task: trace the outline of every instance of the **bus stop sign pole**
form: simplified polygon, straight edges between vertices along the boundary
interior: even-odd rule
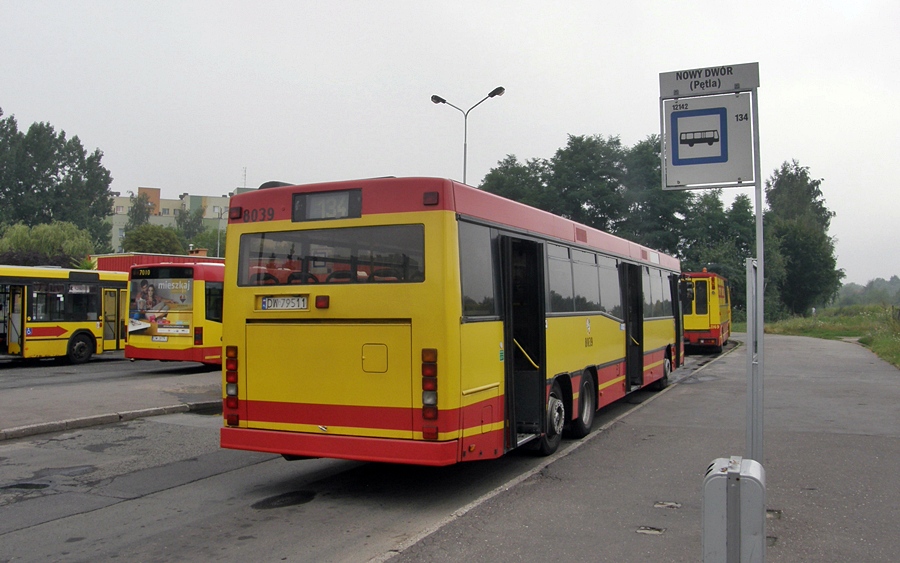
[[[756,245],[757,255],[755,271],[755,295],[753,316],[755,321],[751,334],[749,323],[749,309],[750,305],[749,294],[751,273],[748,268],[747,280],[748,290],[748,395],[747,426],[747,450],[749,458],[763,464],[763,410],[764,388],[763,383],[764,359],[764,262],[763,205],[759,139],[757,114],[759,108],[755,91],[752,100],[755,163],[756,217]]]
[[[745,187],[754,186],[756,213],[756,259],[747,259],[747,407],[746,458],[718,459],[711,465],[704,483],[703,516],[703,563],[765,562],[765,491],[763,463],[764,273],[763,209],[757,91],[759,83],[758,63],[690,69],[660,74],[660,111],[662,190]],[[743,485],[752,482],[758,484],[744,491]]]

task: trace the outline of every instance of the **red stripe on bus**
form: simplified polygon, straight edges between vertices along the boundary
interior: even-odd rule
[[[398,407],[379,407],[346,405],[273,402],[269,401],[245,401],[249,420],[257,422],[288,424],[303,424],[328,427],[332,426],[409,431],[413,429],[413,420],[417,409]]]
[[[254,422],[289,424],[303,424],[328,427],[335,426],[384,430],[421,431],[424,425],[436,425],[440,433],[456,432],[463,429],[480,427],[502,421],[504,416],[504,396],[499,396],[458,409],[440,409],[437,421],[422,420],[420,408],[389,407],[275,402],[267,401],[240,401],[246,408],[248,420]],[[485,412],[490,413],[489,419],[485,420]]]
[[[457,440],[439,442],[317,434],[223,427],[220,431],[220,445],[225,448],[256,451],[287,455],[334,458],[367,461],[438,466],[450,465],[459,461],[459,444]]]

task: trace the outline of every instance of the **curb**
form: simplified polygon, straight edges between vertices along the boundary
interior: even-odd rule
[[[0,429],[0,441],[21,438],[46,433],[64,431],[100,425],[122,422],[147,417],[204,410],[221,409],[221,399],[212,401],[203,401],[142,409],[81,417],[59,421],[33,424],[4,429]]]

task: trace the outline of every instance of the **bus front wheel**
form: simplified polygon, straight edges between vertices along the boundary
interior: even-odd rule
[[[547,419],[545,431],[541,437],[538,449],[541,455],[547,456],[552,454],[556,451],[560,444],[562,437],[563,428],[566,421],[566,411],[561,388],[558,382],[554,381],[551,388],[547,406]]]
[[[70,363],[75,364],[79,364],[87,362],[91,357],[93,353],[92,341],[89,337],[83,334],[75,335],[69,342],[67,357]]]

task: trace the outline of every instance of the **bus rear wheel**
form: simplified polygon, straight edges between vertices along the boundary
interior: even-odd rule
[[[570,435],[575,438],[582,438],[586,436],[590,433],[593,423],[596,410],[595,388],[592,375],[589,371],[584,371],[581,377],[581,382],[579,388],[579,398],[578,402],[579,414],[577,418],[571,422]]]
[[[561,388],[558,382],[553,382],[548,400],[545,432],[540,438],[538,450],[541,455],[547,456],[553,454],[558,448],[561,442],[563,429],[566,421],[566,411]]]
[[[668,387],[669,383],[669,375],[671,371],[671,361],[668,356],[664,359],[663,368],[663,376],[658,380],[653,383],[650,388],[651,391],[661,391]]]
[[[70,363],[75,364],[79,364],[87,362],[92,356],[93,352],[92,342],[90,338],[83,334],[79,334],[70,339],[68,347],[67,357]]]

